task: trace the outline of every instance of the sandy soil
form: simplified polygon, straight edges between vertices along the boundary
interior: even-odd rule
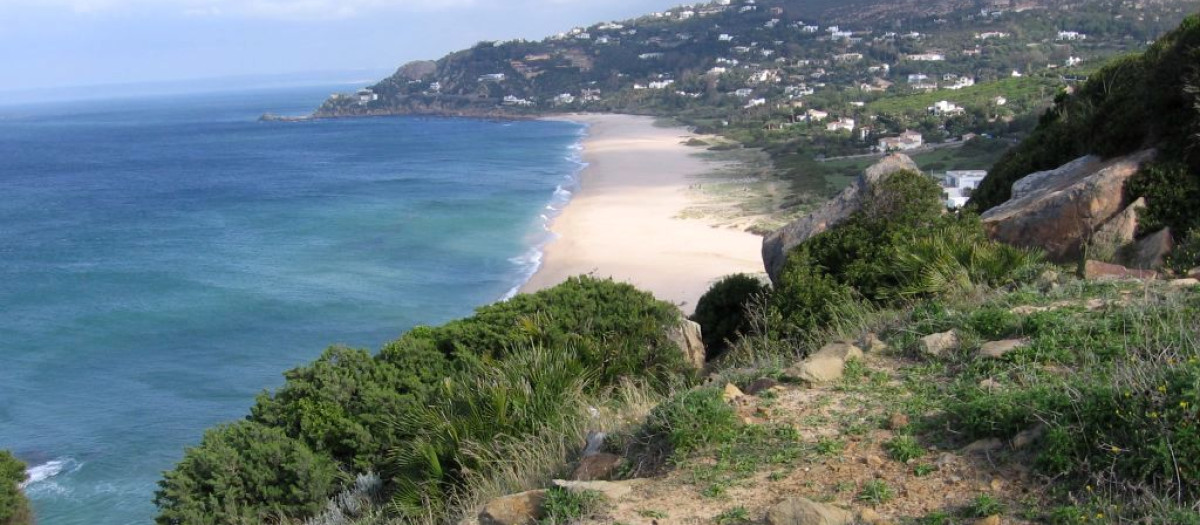
[[[530,292],[556,285],[571,276],[586,274],[627,282],[675,304],[690,314],[697,300],[717,278],[733,273],[762,273],[761,237],[734,228],[718,227],[713,219],[681,219],[682,212],[703,197],[694,190],[697,177],[711,169],[709,163],[699,157],[696,149],[683,144],[694,136],[684,129],[655,127],[653,118],[621,115],[573,115],[561,118],[589,125],[589,132],[583,143],[583,159],[588,165],[581,175],[580,189],[550,228],[559,238],[547,246],[542,267],[520,291]]]

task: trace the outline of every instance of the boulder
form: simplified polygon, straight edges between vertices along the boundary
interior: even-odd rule
[[[934,334],[923,337],[920,342],[920,350],[923,355],[936,357],[942,355],[948,351],[956,350],[959,345],[959,340],[956,331],[952,330],[947,332]]]
[[[573,480],[580,481],[584,481],[607,480],[612,478],[623,462],[623,458],[615,454],[607,453],[602,452],[587,456],[581,459],[571,476]]]
[[[789,378],[813,384],[829,383],[841,379],[846,361],[853,359],[860,359],[864,356],[862,350],[851,344],[843,342],[835,342],[827,345],[801,362],[788,369],[784,374]]]
[[[1190,269],[1186,274],[1188,278],[1200,279],[1200,267]]]
[[[989,358],[994,359],[999,358],[1012,351],[1027,346],[1030,340],[1024,339],[1010,339],[1008,340],[996,341],[984,343],[979,350],[977,354],[979,358]]]
[[[1000,515],[993,515],[984,518],[978,519],[974,521],[974,525],[1001,525],[1002,521]]]
[[[1045,425],[1039,425],[1030,429],[1020,432],[1013,437],[1010,442],[1012,448],[1020,450],[1028,447],[1044,437],[1047,429]]]
[[[1164,258],[1170,253],[1174,245],[1170,230],[1165,228],[1138,241],[1133,247],[1131,258],[1127,261],[1129,266],[1139,269],[1158,269],[1162,267]]]
[[[705,363],[706,355],[701,333],[701,325],[681,316],[676,324],[668,329],[667,338],[679,348],[686,362],[698,370],[703,369]]]
[[[577,481],[553,480],[552,483],[556,486],[573,493],[588,492],[593,492],[601,494],[610,501],[617,501],[627,496],[632,492],[634,484],[640,480],[632,480],[616,482],[608,481]]]
[[[546,496],[546,491],[539,489],[496,498],[486,504],[479,516],[479,525],[533,525],[543,517],[543,506]]]
[[[1084,243],[1111,220],[1130,206],[1124,199],[1124,185],[1140,168],[1142,164],[1153,159],[1156,153],[1153,149],[1142,151],[1101,163],[1091,157],[1084,157],[1052,171],[1034,173],[1014,183],[1012,199],[985,212],[981,218],[990,238],[1014,245],[1043,248],[1051,260],[1066,262],[1076,259],[1082,252]]]
[[[888,155],[869,168],[853,183],[832,200],[808,215],[785,226],[765,237],[762,246],[762,255],[765,268],[772,281],[776,282],[791,249],[810,238],[843,222],[862,207],[864,196],[869,195],[872,188],[891,174],[902,171],[920,171],[919,167],[908,157],[902,154]]]
[[[1093,258],[1104,259],[1114,259],[1122,249],[1135,241],[1140,213],[1146,208],[1145,198],[1139,198],[1105,223],[1094,233],[1089,243],[1088,256]]]
[[[723,391],[723,399],[727,402],[731,402],[736,400],[745,396],[746,394],[740,390],[737,386],[732,383],[727,383]]]
[[[1193,287],[1200,286],[1200,279],[1192,278],[1186,278],[1182,279],[1176,279],[1169,282],[1169,286],[1176,288],[1189,288]]]
[[[1091,280],[1114,280],[1137,279],[1156,279],[1158,275],[1154,270],[1144,270],[1132,269],[1118,265],[1100,262],[1101,261],[1088,260],[1085,264],[1084,274],[1086,279]]]
[[[1000,439],[994,438],[988,438],[975,441],[963,448],[961,452],[964,454],[972,454],[985,455],[991,452],[997,451],[1004,448],[1004,444]]]
[[[802,497],[794,497],[773,506],[767,511],[766,520],[767,525],[847,525],[854,520],[853,514],[846,510],[830,505],[815,502]]]

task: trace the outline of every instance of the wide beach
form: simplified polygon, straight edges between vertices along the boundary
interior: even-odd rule
[[[588,164],[581,174],[579,190],[550,228],[558,237],[546,247],[542,266],[520,290],[530,292],[553,286],[572,276],[584,274],[628,282],[691,313],[699,297],[720,277],[734,273],[761,273],[763,269],[760,253],[761,237],[739,230],[717,226],[712,220],[681,218],[681,214],[701,196],[691,189],[699,177],[714,167],[696,154],[701,150],[684,144],[695,136],[682,128],[656,127],[653,118],[622,115],[571,115],[560,118],[588,125],[588,133],[583,142],[583,160]]]

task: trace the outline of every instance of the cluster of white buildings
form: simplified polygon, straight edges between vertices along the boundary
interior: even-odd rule
[[[947,208],[955,209],[962,207],[969,201],[972,191],[978,187],[981,182],[986,176],[988,172],[981,170],[961,170],[957,171],[946,171],[942,181],[943,194]]]

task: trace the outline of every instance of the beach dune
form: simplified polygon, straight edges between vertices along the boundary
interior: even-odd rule
[[[685,129],[657,127],[651,117],[619,115],[570,115],[562,119],[588,124],[588,133],[583,142],[583,160],[588,164],[581,174],[579,190],[550,227],[558,237],[546,247],[542,266],[520,290],[530,292],[556,285],[571,276],[585,274],[630,283],[691,313],[699,297],[720,277],[734,273],[762,273],[761,238],[741,230],[717,227],[708,220],[679,217],[699,195],[688,188],[700,182],[695,178],[713,168],[696,154],[698,150],[683,144],[694,136]]]

